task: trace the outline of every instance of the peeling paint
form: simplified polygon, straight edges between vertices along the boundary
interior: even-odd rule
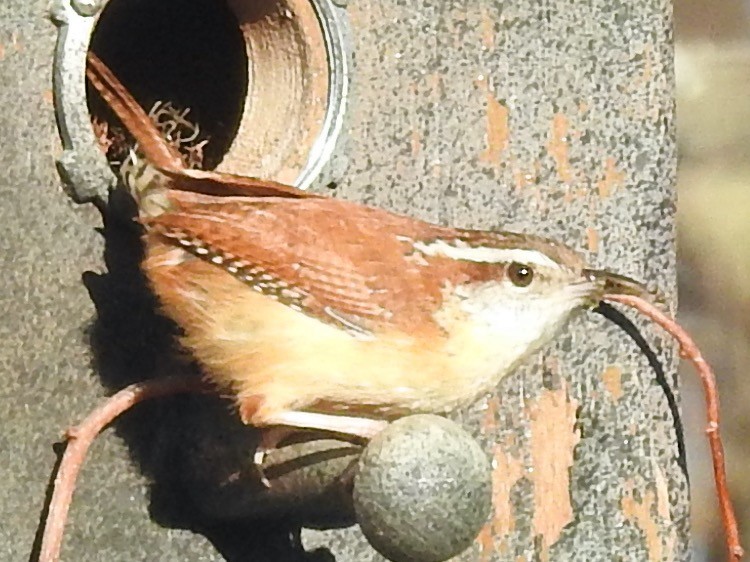
[[[500,540],[515,529],[515,521],[510,494],[513,487],[524,474],[524,466],[521,460],[505,452],[500,446],[496,446],[493,453],[492,502],[494,513],[492,523],[493,537]]]
[[[569,125],[567,117],[561,113],[556,113],[553,118],[551,128],[549,141],[547,145],[548,151],[554,160],[558,176],[563,182],[570,183],[573,179],[573,171],[569,159]]]
[[[481,27],[482,45],[488,50],[494,48],[495,44],[494,19],[490,15],[486,7],[483,7],[481,13]]]
[[[640,78],[641,84],[649,84],[653,80],[654,74],[654,64],[653,57],[654,59],[653,44],[646,44],[643,51],[643,59],[644,63],[642,72]]]
[[[666,560],[673,560],[675,548],[677,543],[677,536],[676,531],[671,525],[672,520],[670,506],[668,482],[662,468],[660,467],[655,458],[652,458],[652,466],[656,490],[657,504],[657,513],[668,525],[669,531],[665,540],[665,552]]]
[[[479,544],[479,562],[490,562],[492,559],[492,555],[494,552],[494,542],[492,534],[492,523],[488,522],[480,531],[475,541]]]
[[[440,73],[435,72],[425,75],[425,82],[429,90],[430,94],[430,99],[437,101],[440,100],[444,93],[444,89],[443,78]]]
[[[515,530],[515,520],[513,506],[511,499],[511,491],[513,487],[524,475],[524,466],[523,461],[504,451],[502,446],[496,445],[493,450],[492,497],[493,518],[482,530],[477,539],[480,545],[480,558],[482,562],[489,561],[495,552],[502,553],[507,552],[509,545],[504,540],[507,535]]]
[[[662,517],[666,519],[670,519],[669,498],[667,483],[661,468],[657,463],[655,459],[652,459],[652,466],[654,473],[654,478],[656,487],[657,503],[657,513]]]
[[[568,397],[566,384],[559,390],[546,390],[529,406],[530,426],[530,449],[533,471],[530,475],[534,485],[534,511],[532,524],[535,534],[541,536],[542,546],[542,558],[545,558],[550,546],[557,541],[564,527],[573,520],[573,510],[570,497],[570,468],[573,464],[573,451],[581,438],[575,427],[577,401]]]
[[[597,230],[592,227],[588,227],[586,230],[587,246],[589,251],[593,253],[598,252],[599,248],[599,234]]]
[[[617,403],[624,394],[622,386],[622,370],[616,366],[607,366],[601,374],[602,381],[611,398]]]
[[[641,502],[637,501],[633,495],[632,487],[621,500],[621,508],[627,520],[635,524],[644,533],[650,562],[660,562],[665,560],[665,547],[660,537],[659,528],[658,515],[654,513],[655,501],[655,493],[651,490],[646,491]]]
[[[513,175],[515,188],[518,191],[530,185],[536,185],[538,181],[539,171],[541,167],[539,161],[535,159],[530,169],[524,169],[519,166],[513,165]]]
[[[487,143],[487,148],[480,156],[480,160],[491,164],[495,166],[500,166],[502,159],[502,155],[508,146],[509,142],[509,112],[506,106],[505,106],[497,100],[489,87],[485,79],[480,82],[480,87],[485,90],[487,107],[487,127],[486,131]]]
[[[414,158],[421,152],[422,146],[422,135],[420,131],[413,129],[411,133],[410,139],[411,153]]]
[[[619,170],[616,165],[616,160],[612,157],[608,157],[605,162],[604,178],[597,182],[598,193],[601,198],[609,197],[614,191],[618,187],[622,184],[625,178],[625,173]]]
[[[500,405],[500,401],[498,396],[494,395],[488,399],[486,410],[481,423],[482,430],[485,435],[493,433],[497,428],[497,416]]]
[[[667,288],[673,274],[672,243],[673,206],[659,206],[660,221],[629,220],[639,201],[671,202],[671,173],[655,174],[655,165],[673,166],[673,98],[670,84],[672,69],[668,3],[614,4],[492,3],[485,6],[496,21],[495,49],[482,52],[481,5],[461,3],[351,2],[336,13],[343,17],[345,41],[353,58],[350,105],[343,117],[349,140],[335,150],[330,175],[340,181],[338,196],[467,227],[486,227],[509,222],[514,229],[554,236],[586,249],[586,227],[597,226],[601,239],[600,262],[624,273],[639,269],[630,259],[642,259],[652,266],[653,284]],[[590,345],[592,322],[581,320],[568,326],[565,337],[555,349],[567,349],[563,371],[572,380],[568,389],[586,405],[587,428],[593,419],[591,447],[577,446],[575,472],[614,482],[620,476],[593,472],[602,465],[638,475],[649,470],[645,450],[666,460],[674,453],[674,425],[661,397],[650,389],[649,377],[622,376],[627,393],[615,409],[600,378],[607,357],[623,364],[642,365],[639,350],[624,338],[597,336]],[[580,526],[569,523],[553,548],[561,560],[608,560],[602,551],[621,538],[621,558],[639,558],[631,537],[642,540],[641,533],[618,512],[622,493],[619,486],[585,494]],[[528,412],[523,411],[540,392],[543,377],[531,360],[526,368],[503,384],[502,413],[495,421],[504,438],[513,433],[518,448],[501,443],[505,451],[521,457],[531,467]],[[508,146],[502,154],[501,171],[477,160],[486,147],[485,93],[470,83],[479,72],[492,77],[495,94],[514,114]],[[533,485],[523,476],[513,488],[512,499],[529,501],[515,508],[516,530],[505,539],[513,546],[502,561],[535,561],[532,531]],[[547,147],[554,112],[566,113],[571,130],[589,131],[581,140],[571,133],[567,139],[573,182],[562,187]],[[19,23],[44,32],[28,61],[33,70],[23,85],[29,92],[47,87],[48,76],[37,62],[48,63],[55,29],[42,17],[19,19]],[[680,533],[676,559],[683,558],[687,549],[686,484],[678,465],[665,463],[664,469],[671,486],[674,524]],[[343,562],[376,557],[363,541],[352,541],[349,532],[331,531],[322,539]],[[646,40],[654,43],[654,72],[650,85],[625,94],[622,90],[629,76],[640,77],[644,62],[632,60]],[[596,190],[608,156],[615,157],[627,180],[609,199],[601,200]],[[633,121],[620,113],[620,107],[640,102],[660,116],[657,124]],[[623,451],[609,452],[610,439],[620,429],[638,434]],[[589,195],[567,207],[562,204],[560,192],[583,185]],[[423,145],[416,161],[410,161],[410,133],[415,129],[423,133]],[[49,197],[50,217],[63,216],[70,203],[59,197]],[[470,426],[487,412],[470,409],[459,418]],[[18,138],[18,153],[35,158],[34,144]],[[402,48],[402,59],[385,58],[387,45]],[[90,380],[73,372],[69,377],[90,391]],[[587,216],[591,202],[599,204],[596,223]],[[591,375],[602,399],[590,400]],[[455,24],[454,11],[466,13],[467,24]],[[410,81],[417,81],[419,94],[415,99],[407,89]],[[541,200],[549,205],[546,215],[531,207]],[[19,58],[6,36],[7,59]],[[53,159],[42,153],[38,172]],[[76,256],[80,241],[61,255]],[[39,182],[43,187],[55,171],[52,167]],[[481,440],[492,457],[489,434]],[[35,119],[53,134],[54,124]],[[390,166],[399,159],[402,177]],[[619,409],[632,399],[632,413]],[[632,530],[623,534],[613,519]],[[643,436],[644,426],[651,424],[652,434]],[[36,74],[43,77],[40,87],[33,84]],[[75,270],[69,284],[81,281]],[[439,172],[445,182],[430,181]],[[460,557],[472,562],[476,552]],[[444,170],[432,166],[439,157]],[[663,360],[674,366],[672,353]],[[31,135],[48,143],[47,136]],[[647,216],[651,206],[637,214]],[[70,549],[75,560],[79,549]]]

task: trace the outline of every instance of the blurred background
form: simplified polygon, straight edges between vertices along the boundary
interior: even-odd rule
[[[746,548],[750,545],[750,456],[750,304],[750,0],[675,0],[678,160],[678,254],[679,258],[680,320],[693,333],[716,370],[720,385],[724,433],[730,484]],[[725,560],[723,535],[715,497],[708,450],[703,432],[705,417],[700,387],[691,369],[683,365],[683,408],[693,495],[692,505],[694,562]]]

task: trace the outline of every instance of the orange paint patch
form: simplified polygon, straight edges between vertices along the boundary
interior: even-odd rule
[[[515,529],[515,522],[512,502],[510,497],[512,488],[524,476],[524,467],[522,461],[504,451],[500,445],[494,447],[493,460],[492,493],[493,518],[482,530],[477,539],[480,546],[480,561],[487,562],[492,559],[492,554],[506,552],[509,546],[503,539]]]
[[[573,179],[573,171],[569,159],[569,126],[567,117],[561,113],[556,113],[553,119],[547,148],[555,163],[557,174],[563,182],[570,183]]]
[[[598,192],[600,197],[603,198],[610,196],[618,186],[622,184],[625,178],[625,173],[617,169],[616,164],[616,160],[612,157],[608,157],[605,162],[604,178],[597,182]]]
[[[523,169],[522,167],[513,165],[513,177],[516,190],[520,190],[530,185],[536,185],[539,176],[540,162],[536,159],[530,169]]]
[[[438,100],[441,98],[444,89],[443,84],[443,80],[442,76],[438,73],[433,73],[425,75],[425,83],[430,92],[429,98],[433,100]]]
[[[492,396],[488,401],[486,410],[481,423],[481,428],[484,434],[489,434],[497,429],[497,415],[499,410],[500,402],[498,396]]]
[[[489,50],[493,48],[495,44],[494,20],[490,16],[486,8],[483,8],[481,14],[481,27],[482,45]]]
[[[659,516],[665,519],[671,519],[669,499],[669,493],[667,480],[661,467],[657,464],[655,459],[652,459],[652,467],[654,474],[654,480],[656,488],[657,504],[657,512]]]
[[[484,82],[483,86],[486,91],[487,115],[487,148],[480,156],[480,160],[496,166],[500,166],[502,159],[502,155],[508,146],[509,142],[509,112],[507,108],[497,100]]]
[[[645,493],[641,502],[637,501],[630,490],[621,500],[621,508],[627,520],[638,526],[645,536],[646,544],[649,555],[649,561],[655,562],[664,560],[665,550],[660,534],[659,523],[656,519],[657,515],[652,515],[655,501],[656,501],[654,492],[650,490]]]
[[[515,529],[515,520],[513,514],[513,508],[510,496],[512,488],[524,476],[524,467],[521,460],[504,452],[500,446],[496,446],[493,453],[492,497],[493,513],[492,528],[494,539],[501,539]]]
[[[52,104],[54,100],[53,91],[51,90],[44,90],[46,91],[42,92],[42,97],[45,102],[49,104]]]
[[[422,144],[422,135],[420,131],[416,130],[412,130],[410,141],[411,149],[411,153],[413,157],[417,156],[421,152]]]
[[[598,252],[599,246],[599,235],[597,230],[589,226],[586,230],[587,244],[588,250],[593,253]]]
[[[558,390],[546,390],[529,406],[529,414],[531,421],[531,431],[530,442],[533,471],[530,476],[534,484],[534,500],[533,529],[535,534],[541,536],[542,544],[542,558],[546,557],[550,546],[557,541],[564,527],[574,519],[570,496],[570,469],[573,464],[573,451],[581,438],[575,427],[577,402],[568,398],[566,385]]]
[[[494,547],[494,542],[492,534],[492,525],[491,522],[485,525],[477,536],[476,541],[479,545],[480,550],[479,555],[479,562],[489,562],[492,560],[492,556],[495,550]]]
[[[642,84],[650,84],[653,79],[654,74],[653,47],[651,44],[646,44],[643,54],[643,68],[640,79]]]
[[[622,397],[624,393],[622,387],[622,372],[620,368],[616,366],[608,366],[603,372],[601,376],[604,385],[612,399],[616,402]]]
[[[672,520],[669,499],[669,492],[667,480],[662,469],[652,457],[652,463],[657,500],[657,514],[666,522],[670,524]],[[677,540],[676,530],[671,527],[664,541],[666,558],[671,561],[674,557],[674,552]]]

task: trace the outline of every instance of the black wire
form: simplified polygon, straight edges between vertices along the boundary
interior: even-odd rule
[[[666,397],[669,409],[673,417],[678,449],[678,463],[687,479],[689,479],[687,467],[686,453],[684,441],[684,430],[675,395],[667,379],[663,368],[656,354],[635,325],[627,316],[608,303],[602,301],[593,310],[616,324],[632,338],[638,347],[646,357],[655,374],[656,381],[662,389]]]

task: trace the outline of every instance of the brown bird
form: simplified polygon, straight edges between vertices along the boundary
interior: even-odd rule
[[[101,60],[91,53],[87,77],[137,140],[142,156],[123,165],[123,177],[138,205],[146,252],[142,267],[164,312],[182,327],[181,343],[194,355],[212,381],[235,396],[243,422],[257,426],[280,426],[316,429],[369,438],[394,418],[416,412],[447,412],[492,390],[507,373],[556,334],[575,310],[595,305],[607,294],[646,294],[637,282],[609,273],[587,269],[581,257],[571,249],[553,240],[518,233],[469,230],[440,226],[357,203],[320,196],[278,183],[222,173],[186,169],[175,149],[165,142],[147,115]]]

